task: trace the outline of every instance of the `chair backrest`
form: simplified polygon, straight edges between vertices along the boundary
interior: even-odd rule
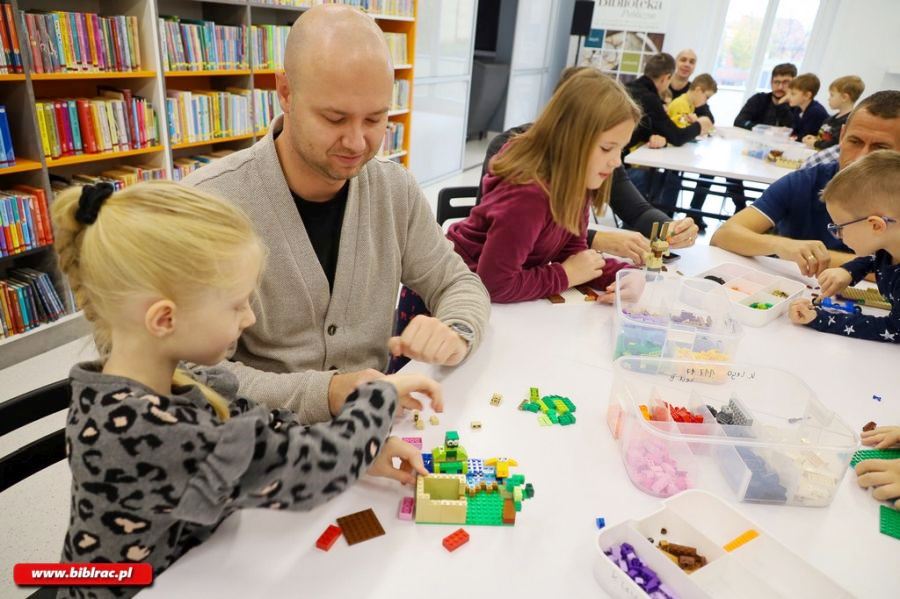
[[[54,413],[68,409],[71,399],[70,381],[66,379],[24,394],[10,400],[0,403],[0,436],[4,435]],[[51,433],[20,448],[0,459],[0,492],[53,464],[65,458],[65,443],[64,428]]]
[[[464,187],[450,187],[440,190],[437,201],[437,212],[436,217],[438,224],[442,226],[447,220],[467,218],[471,210],[476,204],[476,199],[478,192],[478,186],[466,186]],[[460,199],[468,199],[468,202],[453,202]]]

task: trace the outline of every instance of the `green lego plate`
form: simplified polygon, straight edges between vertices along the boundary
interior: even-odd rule
[[[897,539],[900,539],[900,512],[884,505],[880,505],[880,532]]]
[[[869,459],[900,459],[900,449],[861,449],[856,451],[850,462],[850,467],[854,467],[861,461]]]

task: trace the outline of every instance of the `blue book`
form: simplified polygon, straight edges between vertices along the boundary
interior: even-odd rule
[[[83,149],[82,144],[82,140],[80,131],[81,125],[78,118],[77,105],[75,99],[71,99],[66,101],[68,111],[71,124],[71,129],[73,136],[73,148],[76,153],[82,153]]]
[[[0,162],[7,163],[15,163],[15,158],[7,114],[6,106],[0,105]]]
[[[0,253],[4,256],[14,253],[14,248],[8,247],[7,241],[9,224],[6,209],[7,202],[4,198],[0,198]]]

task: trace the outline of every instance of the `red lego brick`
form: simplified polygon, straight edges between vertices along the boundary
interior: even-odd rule
[[[460,528],[443,539],[443,545],[450,553],[469,541],[469,534],[464,529]]]
[[[329,525],[327,529],[322,533],[316,542],[316,547],[324,551],[328,551],[342,534],[341,529],[335,525]]]

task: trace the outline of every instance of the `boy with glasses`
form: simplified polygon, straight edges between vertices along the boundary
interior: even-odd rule
[[[900,229],[897,225],[900,213],[900,151],[882,150],[870,154],[839,172],[824,189],[823,198],[828,212],[834,222],[827,225],[828,231],[855,251],[860,257],[845,263],[841,267],[825,269],[818,276],[822,298],[832,296],[857,283],[870,273],[875,273],[879,291],[891,305],[889,316],[878,317],[861,314],[833,313],[821,308],[815,308],[808,299],[797,300],[791,304],[789,314],[793,323],[807,325],[820,331],[863,339],[900,343]]]

